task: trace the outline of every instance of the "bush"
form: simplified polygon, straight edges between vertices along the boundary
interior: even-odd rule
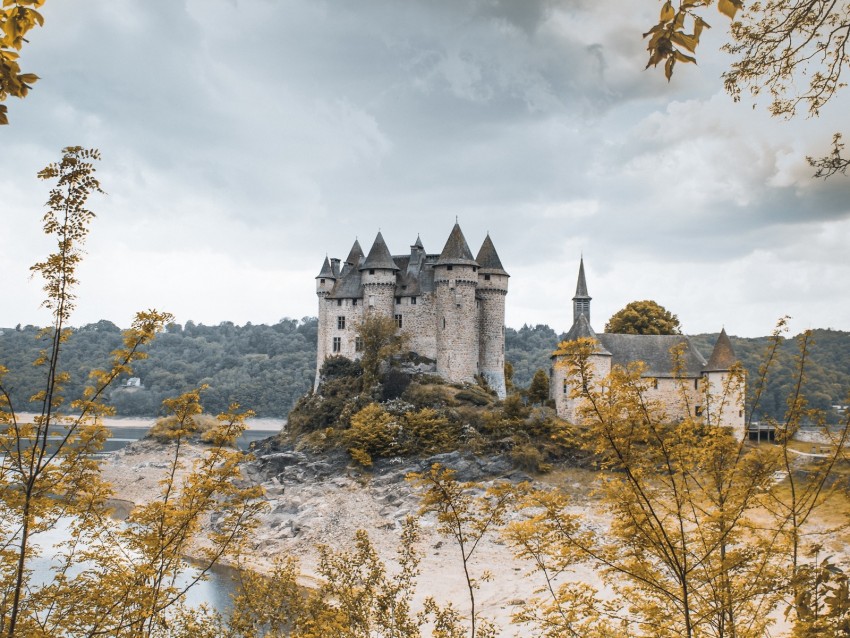
[[[351,426],[344,434],[344,440],[349,453],[356,462],[364,466],[371,466],[373,457],[393,456],[399,453],[398,444],[398,437],[400,426],[396,418],[387,412],[378,403],[371,403],[351,417]]]
[[[170,416],[158,419],[148,431],[147,436],[161,443],[166,443],[174,440],[179,435],[183,437],[190,437],[197,436],[201,442],[209,442],[208,436],[220,423],[214,416],[207,414],[201,414],[187,419],[181,424],[175,416]]]
[[[517,445],[511,450],[510,455],[512,461],[515,467],[524,471],[534,473],[545,473],[551,471],[552,467],[551,464],[545,462],[545,458],[542,452],[535,446],[529,443]]]

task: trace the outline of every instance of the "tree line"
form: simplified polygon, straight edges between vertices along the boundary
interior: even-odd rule
[[[148,358],[135,364],[133,375],[141,380],[142,388],[126,387],[128,376],[123,374],[113,384],[109,398],[120,416],[152,416],[160,413],[163,398],[207,384],[203,402],[211,412],[224,412],[232,401],[249,407],[262,417],[285,418],[298,399],[310,390],[314,379],[318,323],[314,316],[297,319],[285,318],[272,325],[246,323],[243,327],[228,321],[209,326],[188,321],[183,325],[171,322],[150,346]],[[825,411],[834,422],[839,416],[833,406],[846,404],[845,389],[850,386],[850,332],[822,328],[813,332],[809,366],[804,389],[811,407]],[[14,404],[26,410],[28,399],[36,393],[40,383],[39,370],[29,365],[44,344],[35,338],[41,328],[30,325],[0,329],[0,363],[11,370],[7,381]],[[510,362],[513,385],[520,389],[529,388],[537,370],[550,371],[552,351],[563,337],[546,324],[506,329],[506,361]],[[104,320],[73,329],[65,345],[66,362],[71,375],[68,388],[73,393],[81,392],[87,371],[102,365],[121,343],[121,331],[114,323]],[[790,339],[780,346],[754,418],[782,418],[786,409],[786,398],[793,385],[796,349]],[[751,379],[755,379],[770,337],[746,338],[730,337],[736,352]],[[707,359],[718,335],[714,333],[690,337]]]

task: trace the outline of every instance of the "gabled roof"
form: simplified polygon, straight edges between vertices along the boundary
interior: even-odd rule
[[[499,274],[508,276],[508,273],[504,270],[494,245],[488,233],[477,255],[476,260],[481,271],[485,273]]]
[[[723,327],[718,337],[711,355],[708,362],[703,369],[705,372],[718,371],[726,371],[731,370],[734,365],[738,360],[735,354],[730,340]]]
[[[604,333],[597,336],[601,343],[613,356],[612,364],[626,367],[630,362],[643,361],[647,367],[642,376],[649,377],[674,377],[679,375],[691,378],[700,376],[706,364],[705,360],[685,335],[639,335]],[[684,345],[680,370],[676,372],[671,349],[680,345]]]
[[[577,283],[576,292],[573,299],[592,299],[588,294],[583,261],[583,256],[580,262],[580,266]]]
[[[441,253],[436,265],[468,265],[477,266],[478,264],[474,259],[458,223],[455,224]]]
[[[398,270],[398,267],[393,259],[385,242],[379,231],[366,259],[358,270],[375,269],[381,269]]]
[[[334,273],[329,260],[327,256],[326,256],[322,267],[319,274],[317,275],[316,279],[322,278],[331,279],[335,279],[336,277]]]

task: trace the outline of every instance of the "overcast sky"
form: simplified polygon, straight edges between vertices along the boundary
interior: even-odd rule
[[[709,15],[698,67],[680,67],[669,85],[659,70],[645,70],[645,32],[659,8],[650,0],[53,0],[44,6],[45,26],[32,32],[21,66],[42,77],[27,100],[7,100],[11,125],[0,130],[0,327],[50,322],[40,304],[40,282],[29,277],[29,267],[51,248],[39,230],[48,188],[34,176],[68,144],[99,148],[104,158],[97,171],[107,194],[90,202],[97,215],[88,244],[74,325],[105,319],[126,327],[136,311],[153,307],[171,311],[180,323],[269,323],[316,314],[315,279],[325,255],[345,258],[356,236],[367,252],[379,229],[394,254],[405,254],[419,233],[427,251],[439,253],[457,217],[474,254],[488,231],[510,276],[507,325],[547,323],[561,333],[570,327],[579,258],[584,254],[594,327],[600,332],[611,314],[633,300],[654,299],[678,315],[686,333],[718,331],[743,336],[767,335],[780,315],[792,315],[791,332],[813,327],[850,330],[850,177],[814,181],[803,157],[827,153],[832,133],[846,126],[850,100],[845,94],[814,120],[776,121],[748,100],[736,105],[723,93],[720,75],[730,59],[718,51],[728,23],[720,14]]]

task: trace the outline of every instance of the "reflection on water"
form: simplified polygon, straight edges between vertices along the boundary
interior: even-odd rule
[[[235,573],[233,569],[225,567],[215,567],[208,572],[206,580],[200,581],[190,588],[185,599],[192,607],[203,603],[207,604],[210,608],[226,615],[232,607],[231,595],[236,589]],[[53,549],[57,548],[60,543],[69,538],[71,520],[61,518],[51,530],[32,535],[33,543],[39,547],[41,555],[27,562],[33,571],[31,582],[35,586],[42,586],[53,580],[54,574],[51,568],[57,565]],[[179,576],[177,587],[188,585],[200,572],[186,562],[186,570]],[[82,567],[71,571],[68,575],[72,577],[82,571]]]
[[[204,602],[212,609],[227,615],[232,606],[231,595],[236,588],[235,573],[230,567],[215,567],[207,572],[206,580],[200,581],[190,588],[186,597],[188,603],[194,607]],[[54,575],[51,568],[57,565],[53,550],[63,541],[68,539],[70,534],[70,519],[61,519],[51,530],[33,535],[33,543],[41,549],[40,556],[31,559],[28,563],[33,570],[32,582],[33,586],[41,586],[51,581]],[[147,434],[149,426],[123,426],[107,422],[111,435],[104,445],[103,453],[107,454],[119,450],[134,441],[141,439]],[[279,434],[279,428],[274,430],[266,429],[248,429],[237,440],[238,448],[244,450],[253,442]],[[184,586],[198,576],[198,570],[187,562],[185,572],[181,575],[177,586]],[[121,508],[127,508],[130,504],[126,502],[115,502],[117,518],[126,518],[127,511],[121,516]],[[80,572],[81,568],[69,573],[70,577]]]

